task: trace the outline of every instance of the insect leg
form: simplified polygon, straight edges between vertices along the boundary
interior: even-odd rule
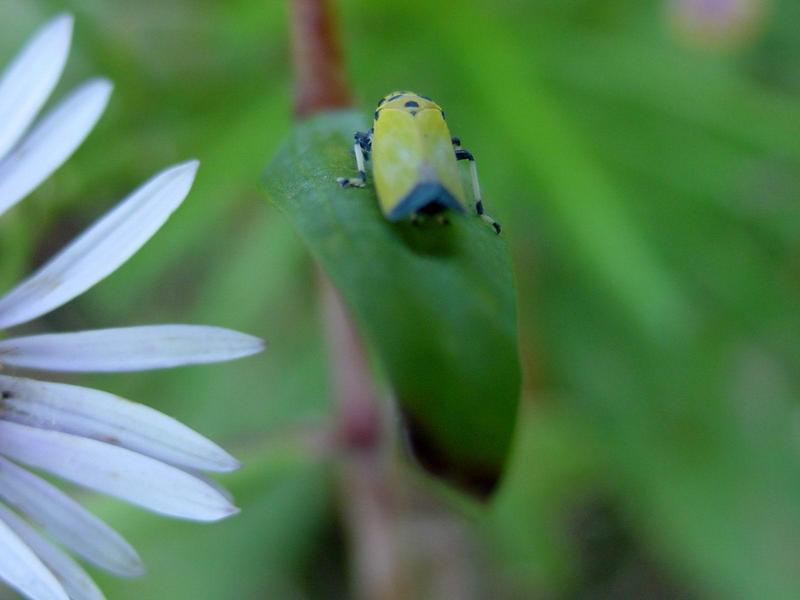
[[[470,151],[461,148],[459,138],[455,137],[452,139],[457,160],[468,160],[474,195],[476,212],[481,218],[492,226],[498,235],[501,231],[501,225],[485,212],[483,205],[475,158]]]
[[[354,145],[354,152],[359,173],[358,177],[352,178],[338,177],[337,182],[343,187],[364,187],[366,183],[366,177],[365,158],[369,158],[369,153],[371,149],[372,135],[371,131],[367,133],[358,132],[354,135],[356,142]]]
[[[365,159],[368,160],[370,159],[370,154],[372,149],[373,131],[374,131],[371,127],[368,132],[357,132],[354,136],[355,142],[360,145],[363,151]]]

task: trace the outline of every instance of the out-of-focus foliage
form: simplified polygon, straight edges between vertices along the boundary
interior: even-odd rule
[[[485,574],[492,596],[620,598],[666,597],[793,598],[800,596],[799,297],[800,217],[800,6],[792,0],[763,0],[758,19],[725,43],[704,43],[705,26],[687,29],[676,20],[676,0],[464,0],[460,2],[342,0],[340,17],[352,81],[365,115],[389,89],[409,88],[434,97],[445,107],[452,130],[477,157],[488,210],[501,221],[515,263],[525,384],[522,416],[508,478],[492,506],[469,513],[482,567],[464,566],[451,577]],[[245,470],[226,479],[244,510],[239,517],[211,526],[174,524],[108,500],[95,506],[138,546],[151,572],[143,581],[102,581],[111,598],[337,597],[349,578],[331,473],[315,441],[332,413],[312,265],[286,220],[259,198],[259,174],[290,127],[290,85],[284,3],[262,0],[160,2],[9,0],[0,4],[0,60],[5,61],[36,26],[65,5],[77,15],[75,45],[61,90],[94,73],[107,75],[117,84],[110,110],[76,156],[33,196],[0,221],[0,282],[8,285],[145,177],[168,163],[196,156],[202,161],[198,181],[185,206],[139,255],[96,289],[48,318],[48,330],[172,320],[214,323],[263,335],[271,344],[265,355],[235,364],[144,375],[102,377],[102,387],[160,408],[221,441],[245,461]],[[411,556],[422,538],[403,537]]]

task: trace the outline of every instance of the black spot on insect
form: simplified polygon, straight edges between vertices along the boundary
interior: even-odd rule
[[[375,111],[374,116],[374,120],[377,121],[379,117],[379,111]]]
[[[432,101],[430,97],[426,96],[418,96],[421,98],[428,101]]]
[[[394,96],[393,96],[387,100],[390,101],[390,102],[395,100],[401,97],[402,97],[403,94],[399,94]]]
[[[419,103],[415,101],[407,101],[404,105],[405,107],[410,108],[417,108],[419,107]]]
[[[378,108],[379,107],[386,101],[386,98],[381,98],[381,99],[378,104]]]
[[[442,109],[441,113],[441,117],[442,115],[443,120],[446,120],[445,113]]]
[[[12,398],[13,396],[12,392],[7,390],[3,390],[2,393],[2,399],[6,400]]]

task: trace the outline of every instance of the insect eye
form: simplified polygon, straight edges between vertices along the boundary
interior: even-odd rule
[[[415,101],[407,101],[404,106],[408,108],[417,108],[419,107],[419,103]]]

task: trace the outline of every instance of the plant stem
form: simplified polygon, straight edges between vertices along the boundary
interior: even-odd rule
[[[341,50],[336,29],[333,22],[331,9],[328,0],[290,0],[290,20],[291,50],[295,82],[295,93],[294,108],[296,117],[303,118],[323,110],[347,107],[351,105],[352,101],[344,70]]]
[[[335,399],[337,410],[335,433],[336,448],[341,455],[339,466],[339,498],[352,558],[354,595],[365,600],[400,600],[405,596],[394,532],[396,528],[396,499],[386,467],[386,444],[381,413],[364,347],[339,295],[327,277],[320,272],[320,284],[324,318],[331,356]],[[327,0],[290,0],[290,23],[295,84],[294,114],[301,119],[322,111],[351,106],[351,96],[346,80],[337,32],[333,24],[331,7]]]
[[[323,310],[333,366],[334,391],[337,407],[337,442],[343,456],[339,464],[341,509],[349,540],[354,573],[355,597],[367,600],[402,600],[404,586],[401,565],[397,557],[395,537],[397,506],[391,478],[387,474],[385,448],[381,414],[363,346],[337,292],[325,275],[321,275]]]
[[[362,343],[338,293],[325,275],[321,275],[322,299],[325,322],[333,366],[334,388],[338,411],[338,419],[337,438],[341,447],[352,453],[362,452],[367,453],[373,452],[380,442],[381,430],[381,418],[371,379],[371,375]]]

